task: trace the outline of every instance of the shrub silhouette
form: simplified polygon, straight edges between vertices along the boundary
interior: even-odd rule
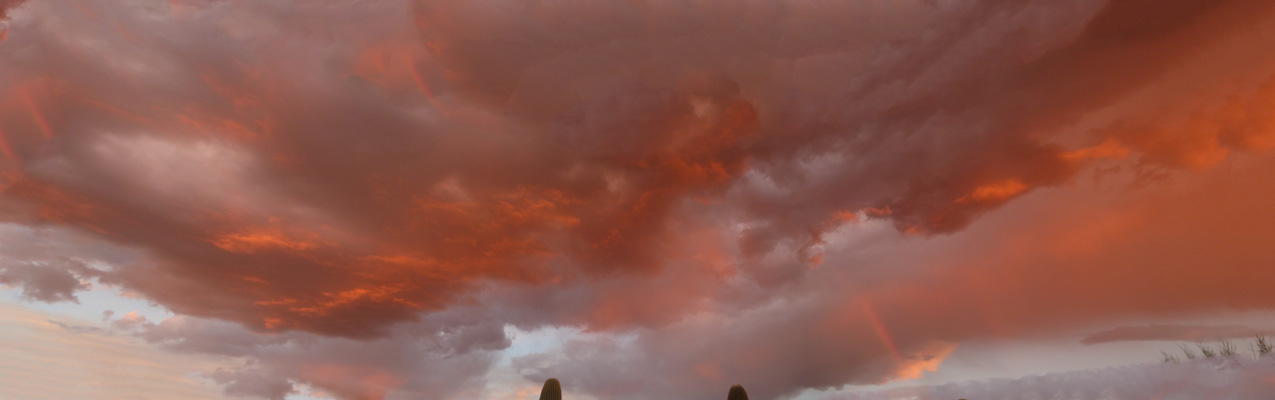
[[[540,395],[539,400],[562,400],[562,391],[560,383],[556,378],[550,378],[545,382]]]
[[[1266,355],[1271,353],[1273,349],[1271,342],[1267,337],[1263,336],[1257,336],[1254,345],[1254,352],[1256,358],[1260,358]]]
[[[1198,347],[1202,355],[1206,358],[1211,358],[1217,355],[1216,351],[1202,343],[1197,343],[1197,347]]]
[[[1211,358],[1219,356],[1228,357],[1234,357],[1239,351],[1236,345],[1230,339],[1220,339],[1217,343],[1216,347],[1211,346],[1201,342],[1196,342],[1196,346],[1200,352],[1199,356],[1193,349],[1180,343],[1178,346],[1186,360],[1194,360],[1201,355],[1205,358]],[[1259,334],[1254,337],[1255,341],[1251,348],[1254,358],[1259,359],[1275,351],[1275,346],[1269,338]],[[1162,351],[1162,361],[1169,363],[1178,363],[1181,359],[1174,355]]]
[[[749,399],[747,394],[743,387],[738,384],[736,384],[731,387],[729,391],[727,400],[747,400]]]
[[[1188,347],[1179,343],[1179,347],[1182,351],[1187,359],[1192,360],[1198,358],[1197,354]]]
[[[1232,356],[1236,354],[1236,348],[1230,340],[1223,339],[1219,342],[1218,351],[1220,355],[1225,356]]]

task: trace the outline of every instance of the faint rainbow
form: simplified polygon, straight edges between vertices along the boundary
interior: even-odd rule
[[[894,340],[879,317],[871,303],[865,299],[861,299],[860,302],[864,313],[869,323],[897,364],[901,366],[905,364]]]
[[[29,109],[33,118],[46,138],[51,139],[54,135],[54,134],[47,120],[31,97],[29,92],[23,90],[21,97]]]

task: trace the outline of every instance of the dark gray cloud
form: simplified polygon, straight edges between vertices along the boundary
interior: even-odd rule
[[[233,397],[248,397],[275,400],[283,400],[290,394],[297,393],[292,383],[266,371],[253,368],[227,369],[218,368],[208,376],[216,382],[224,385],[224,394]]]
[[[93,280],[107,272],[98,268],[126,263],[132,256],[130,251],[103,243],[99,240],[74,231],[56,227],[29,227],[17,224],[1,223],[0,228],[0,284],[21,287],[21,298],[49,303],[66,301],[78,302],[75,292],[90,289]]]

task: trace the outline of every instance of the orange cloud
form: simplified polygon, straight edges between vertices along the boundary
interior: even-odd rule
[[[253,253],[258,251],[276,248],[292,250],[307,250],[318,246],[319,244],[313,242],[294,240],[277,232],[265,231],[258,231],[254,232],[227,234],[214,239],[213,244],[224,250],[236,253]]]
[[[1076,150],[1064,154],[1062,158],[1075,162],[1080,162],[1098,159],[1123,159],[1130,155],[1132,151],[1124,146],[1116,139],[1109,139],[1098,145]]]
[[[167,14],[126,2],[85,2],[69,13],[50,2],[30,2],[0,50],[0,150],[7,158],[0,217],[8,223],[80,231],[141,255],[100,269],[48,266],[63,282],[84,276],[137,294],[184,316],[239,323],[261,337],[322,338],[355,346],[405,346],[379,337],[461,337],[414,355],[458,355],[476,375],[489,365],[486,352],[507,343],[503,328],[567,327],[600,336],[640,332],[632,343],[599,341],[635,353],[577,350],[578,368],[629,364],[641,373],[758,378],[756,393],[768,398],[850,383],[879,383],[933,369],[963,339],[1030,334],[1123,313],[1172,313],[1208,305],[1267,309],[1268,231],[1269,167],[1233,170],[1272,149],[1275,56],[1258,38],[1274,37],[1275,3],[1259,1],[959,2],[941,8],[905,1],[886,7],[780,1],[686,7],[669,2],[413,2],[294,3],[282,14],[279,3],[174,3]],[[419,365],[385,365],[356,358],[269,358],[268,342],[251,350],[277,368],[263,387],[279,390],[288,379],[311,382],[349,398],[431,394],[401,371],[425,371]],[[588,390],[640,399],[619,373],[595,378]],[[1195,182],[1185,195],[1155,177],[1207,175],[1228,185]],[[694,381],[669,376],[661,390],[670,395],[702,395]],[[650,371],[635,355],[664,354],[671,368]],[[1236,275],[1201,281],[1200,265],[1224,268]],[[75,281],[49,299],[74,299]],[[571,368],[528,361],[534,372]],[[1085,197],[1112,191],[1129,203]],[[1090,175],[1114,188],[1087,186]]]
[[[970,193],[957,199],[956,203],[975,202],[997,202],[1007,200],[1026,191],[1029,188],[1019,179],[1010,179],[1002,181],[983,185],[976,188]]]

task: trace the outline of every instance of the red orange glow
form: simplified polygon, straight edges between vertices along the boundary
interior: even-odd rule
[[[253,231],[251,232],[226,234],[214,239],[213,244],[226,251],[237,253],[251,253],[274,248],[294,250],[307,250],[320,246],[316,242],[293,239],[278,232],[268,231]]]
[[[1019,179],[1014,178],[983,185],[976,188],[968,194],[962,197],[957,199],[957,203],[974,202],[987,202],[1002,201],[1013,197],[1026,191],[1029,187]]]
[[[1077,162],[1095,159],[1125,159],[1132,151],[1122,145],[1117,139],[1108,139],[1101,144],[1091,147],[1081,149],[1063,154],[1063,158],[1070,161]]]

